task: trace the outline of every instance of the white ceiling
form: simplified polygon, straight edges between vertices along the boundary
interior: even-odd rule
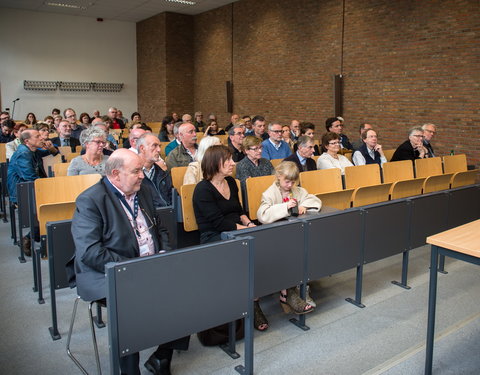
[[[112,20],[137,22],[163,12],[172,12],[190,15],[194,15],[232,3],[238,0],[194,0],[197,5],[188,5],[172,2],[165,0],[0,0],[0,7],[52,13],[56,13],[107,19]],[[60,3],[79,6],[85,9],[80,9],[52,6],[45,5],[49,2],[56,3]]]

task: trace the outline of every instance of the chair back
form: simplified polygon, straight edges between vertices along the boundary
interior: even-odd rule
[[[275,168],[285,159],[271,159],[270,161],[273,167]]]
[[[335,208],[341,210],[343,210],[351,207],[352,195],[355,189],[348,189],[346,190],[341,190],[323,193],[317,194],[316,195],[322,202],[322,207],[326,207],[326,206]]]
[[[403,161],[388,162],[383,164],[382,167],[383,175],[383,179],[384,183],[393,183],[397,181],[404,180],[410,180],[414,178],[413,164],[411,160],[401,160]]]
[[[226,135],[215,135],[215,137],[217,137],[223,145],[228,145],[228,134],[224,134]],[[197,139],[197,144],[198,142],[198,137]]]
[[[437,191],[446,190],[450,189],[450,182],[453,175],[451,172],[450,174],[446,174],[431,176],[427,177],[424,182],[423,187],[423,192],[424,194],[433,192]]]
[[[369,186],[365,186],[357,188],[353,193],[352,198],[352,207],[357,207],[387,201],[389,200],[389,196],[390,190],[392,183],[388,183],[386,184],[382,184]]]
[[[6,143],[0,143],[0,163],[6,162]]]
[[[68,154],[72,152],[71,146],[59,146],[57,147],[59,151],[62,155],[64,155]]]
[[[343,189],[341,173],[341,170],[337,168],[328,169],[300,172],[300,185],[307,190],[311,194],[315,194],[313,195],[324,193],[342,190]]]
[[[261,197],[264,191],[273,183],[275,179],[275,175],[267,175],[269,176],[250,177],[246,179],[247,198],[249,210],[249,217],[252,221],[257,219],[257,212],[261,202]]]
[[[171,172],[172,183],[173,187],[179,192],[180,188],[183,184],[184,176],[188,167],[189,166],[183,166],[181,167],[175,167],[171,169],[170,174]]]
[[[161,148],[160,154],[163,159],[167,158],[166,157],[166,149],[167,145],[171,142],[160,142]]]
[[[394,153],[395,153],[396,149],[386,149],[388,150],[383,150],[384,152],[384,154],[387,160],[387,162],[390,162],[391,158],[392,158]]]
[[[369,164],[358,166],[345,167],[345,189],[353,189],[365,186],[381,184],[380,170],[380,166],[376,163],[372,164]]]
[[[456,173],[452,176],[451,181],[451,186],[452,190],[454,188],[471,185],[475,184],[477,180],[479,171],[478,169],[474,170],[470,170]]]
[[[180,188],[181,208],[182,210],[183,222],[184,230],[187,232],[198,230],[198,226],[196,220],[193,207],[193,194],[196,184],[190,184],[186,185],[181,185]]]
[[[415,159],[415,169],[417,178],[424,177],[424,178],[435,175],[439,175],[443,173],[442,164],[442,158],[438,157],[432,158]]]
[[[53,169],[56,164],[61,164],[62,162],[62,155],[63,154],[59,153],[58,154],[54,156],[52,155],[44,156],[42,160],[45,171],[47,174],[47,176],[49,172],[49,168],[52,168],[53,171]]]
[[[423,190],[423,184],[425,180],[424,178],[412,179],[406,180],[401,180],[393,182],[390,189],[390,198],[391,200],[404,198],[417,195],[421,195]]]
[[[67,172],[68,168],[70,165],[70,163],[57,163],[53,165],[53,167],[54,177],[67,176]]]
[[[453,173],[467,171],[467,162],[466,155],[464,154],[459,154],[457,155],[451,155],[445,156],[443,157],[443,161],[444,173]]]
[[[64,155],[66,162],[70,162],[75,158],[81,155],[79,154],[81,153],[74,152],[76,153],[70,153],[72,152],[68,153]]]

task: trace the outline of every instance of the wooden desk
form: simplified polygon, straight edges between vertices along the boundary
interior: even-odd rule
[[[425,374],[429,375],[432,374],[434,336],[436,303],[437,283],[437,268],[439,255],[447,256],[474,264],[480,265],[480,219],[432,236],[428,237],[426,242],[432,245],[431,250],[430,278],[428,312],[427,337],[426,348]]]

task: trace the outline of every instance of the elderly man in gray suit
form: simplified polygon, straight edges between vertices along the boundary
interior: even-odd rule
[[[117,262],[170,250],[167,230],[160,222],[155,212],[151,190],[141,185],[144,176],[142,159],[132,151],[125,149],[118,149],[110,156],[106,165],[106,177],[85,191],[77,198],[75,211],[72,223],[72,233],[76,249],[74,260],[74,265],[78,295],[87,301],[100,300],[106,298],[105,265],[110,262]],[[174,349],[187,350],[189,342],[189,336],[159,346],[145,364],[148,370],[155,374],[170,374],[170,363]],[[139,375],[139,353],[133,353],[120,359],[121,373]]]

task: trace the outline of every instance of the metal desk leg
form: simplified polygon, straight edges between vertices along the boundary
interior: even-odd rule
[[[236,359],[240,357],[239,353],[236,352],[236,321],[233,321],[228,323],[229,327],[229,339],[228,343],[220,345],[220,348],[231,357],[231,358]]]
[[[443,274],[448,274],[448,272],[444,270],[445,266],[445,256],[443,255],[439,255],[438,269],[438,273],[439,272]]]
[[[363,308],[365,307],[365,305],[361,303],[362,288],[363,278],[363,264],[361,264],[357,266],[356,287],[356,291],[355,300],[351,298],[346,298],[346,301],[351,303],[358,307]]]
[[[434,337],[435,321],[436,303],[437,285],[437,281],[438,247],[433,245],[431,247],[430,281],[429,290],[428,317],[427,330],[426,352],[425,371],[425,375],[432,375],[433,353]]]
[[[403,252],[402,271],[402,278],[401,282],[396,281],[392,281],[391,283],[405,289],[411,289],[411,287],[407,285],[408,270],[409,256],[409,250],[407,250]]]

